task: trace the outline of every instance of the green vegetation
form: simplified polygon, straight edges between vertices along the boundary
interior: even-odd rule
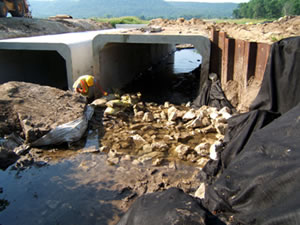
[[[233,10],[233,14],[234,18],[278,18],[283,16],[292,15],[300,15],[300,0],[251,0],[247,3],[243,3],[239,4],[237,9]]]
[[[92,19],[98,22],[106,22],[110,23],[114,28],[116,24],[148,24],[149,22],[150,21],[140,19],[136,17],[130,16],[132,17],[128,17],[108,18],[94,18]]]

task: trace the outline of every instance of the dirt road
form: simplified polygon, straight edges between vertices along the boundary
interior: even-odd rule
[[[0,18],[0,39],[5,39],[19,37],[26,37],[43,35],[48,34],[57,34],[62,33],[75,32],[95,30],[99,30],[111,28],[113,27],[107,23],[98,23],[93,20],[89,19],[50,19],[52,20],[43,19],[21,18],[12,17],[10,18]]]

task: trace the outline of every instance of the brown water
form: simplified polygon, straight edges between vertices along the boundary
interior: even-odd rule
[[[126,201],[126,197],[132,194],[132,190],[143,183],[160,183],[162,175],[167,178],[170,185],[177,186],[184,188],[185,185],[191,186],[190,181],[198,170],[188,165],[177,165],[178,169],[177,171],[170,169],[166,166],[158,167],[154,170],[149,167],[135,166],[128,162],[124,162],[117,166],[112,166],[107,163],[105,154],[94,154],[90,153],[80,154],[76,154],[72,156],[68,152],[68,158],[64,159],[56,160],[47,166],[39,168],[32,167],[20,172],[9,169],[5,171],[0,171],[0,187],[4,189],[0,196],[6,208],[0,212],[0,225],[26,225],[39,224],[48,225],[59,224],[68,225],[115,224],[119,218],[129,206]]]

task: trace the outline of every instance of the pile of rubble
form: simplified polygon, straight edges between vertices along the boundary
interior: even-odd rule
[[[199,168],[203,168],[209,159],[216,160],[224,144],[222,144],[227,124],[227,119],[231,117],[231,113],[229,108],[225,107],[220,110],[213,107],[203,106],[199,109],[193,109],[190,103],[183,105],[175,105],[165,102],[162,106],[155,103],[146,103],[139,101],[141,94],[131,95],[127,94],[118,98],[112,95],[97,100],[92,103],[96,108],[100,108],[104,111],[103,124],[103,128],[100,135],[102,137],[100,140],[102,146],[100,150],[108,154],[108,162],[112,164],[117,164],[121,161],[131,160],[134,165],[150,163],[154,166],[163,165],[169,163],[170,167],[177,160],[191,163]]]

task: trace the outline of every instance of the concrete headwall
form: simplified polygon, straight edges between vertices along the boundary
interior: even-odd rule
[[[198,52],[202,56],[201,75],[201,79],[207,79],[208,75],[210,58],[210,42],[208,38],[196,35],[170,35],[148,34],[102,34],[95,37],[93,42],[94,62],[94,76],[101,82],[104,89],[108,89],[114,87],[121,87],[132,80],[136,73],[144,71],[152,64],[156,63],[171,52],[176,44],[187,44],[185,43],[193,44]]]

